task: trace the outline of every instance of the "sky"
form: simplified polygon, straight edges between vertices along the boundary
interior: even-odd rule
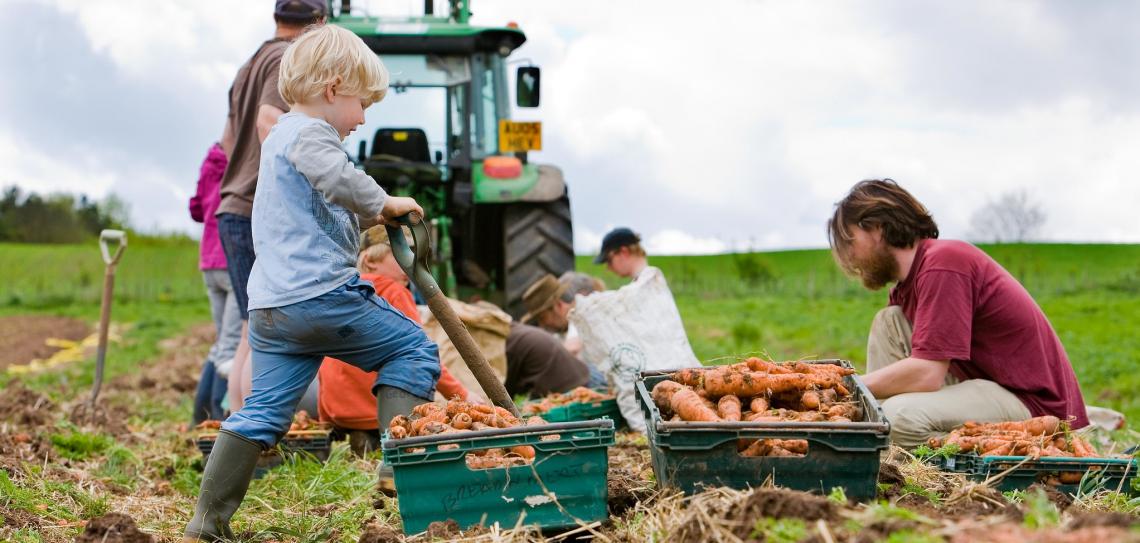
[[[1134,36],[1140,3],[1125,1],[1082,2],[764,1],[673,2],[593,1],[475,0],[473,23],[498,26],[515,20],[529,38],[511,59],[527,59],[543,68],[542,107],[512,112],[515,119],[543,121],[543,147],[530,161],[560,166],[570,188],[577,252],[593,252],[608,228],[626,225],[641,233],[651,254],[691,254],[826,246],[825,224],[835,204],[859,179],[892,177],[930,208],[945,238],[968,238],[974,212],[1007,192],[1023,191],[1048,217],[1038,239],[1079,242],[1140,242],[1140,223],[1133,210],[1140,201],[1140,52]],[[0,63],[0,183],[38,192],[82,192],[99,198],[112,192],[129,202],[133,224],[142,230],[201,233],[186,209],[205,150],[219,137],[227,109],[226,93],[235,71],[273,30],[272,0],[2,0]],[[368,110],[369,126],[403,123],[410,110],[393,99]],[[388,15],[412,14],[423,2],[391,0],[383,3]]]

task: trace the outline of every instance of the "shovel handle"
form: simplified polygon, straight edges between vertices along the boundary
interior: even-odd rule
[[[125,232],[120,230],[106,229],[101,231],[99,239],[99,244],[104,262],[109,266],[113,266],[117,264],[123,253],[127,245],[127,237]],[[117,244],[116,250],[113,254],[109,251],[108,242],[113,242]]]
[[[426,299],[430,309],[489,399],[495,404],[512,412],[515,416],[519,416],[519,411],[476,343],[443,294],[429,269],[431,250],[430,233],[422,217],[413,212],[395,219],[399,224],[408,226],[415,243],[414,251],[408,244],[401,227],[386,225],[386,229],[392,249],[393,255],[403,270],[419,289]]]

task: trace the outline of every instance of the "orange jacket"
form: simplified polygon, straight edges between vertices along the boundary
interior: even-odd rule
[[[319,385],[318,406],[320,420],[330,422],[338,427],[356,430],[378,430],[376,397],[371,393],[378,372],[366,372],[352,365],[326,356],[319,371]],[[412,294],[407,287],[388,278],[373,274],[364,274],[360,278],[372,281],[377,294],[395,308],[417,323],[421,322]],[[456,397],[467,399],[467,391],[446,369],[441,367],[441,374],[437,388],[442,395],[449,398]]]

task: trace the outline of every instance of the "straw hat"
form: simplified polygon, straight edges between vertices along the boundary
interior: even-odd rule
[[[567,285],[560,283],[552,274],[546,274],[528,288],[523,295],[523,303],[527,310],[526,314],[522,317],[521,322],[528,323],[539,315],[553,307],[555,302],[567,289]]]

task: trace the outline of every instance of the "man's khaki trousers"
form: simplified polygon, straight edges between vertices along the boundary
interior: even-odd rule
[[[910,448],[926,442],[929,438],[945,434],[967,421],[990,422],[1023,420],[1031,417],[1031,413],[1016,396],[993,381],[974,379],[958,382],[948,374],[947,383],[938,391],[901,394],[879,401],[891,425],[891,439],[900,446]],[[871,327],[867,348],[867,372],[871,372],[910,356],[911,350],[912,328],[899,306],[888,306],[876,314]]]

